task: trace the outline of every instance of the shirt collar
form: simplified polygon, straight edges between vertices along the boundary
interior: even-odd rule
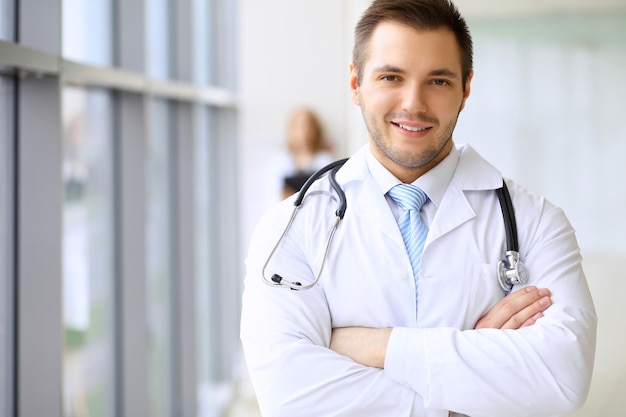
[[[430,201],[438,208],[448,186],[453,176],[460,157],[457,149],[454,145],[450,152],[440,163],[416,180],[412,184],[418,187],[428,195]],[[375,158],[369,146],[367,146],[366,157],[366,162],[369,170],[372,176],[380,188],[383,196],[393,187],[402,183]]]

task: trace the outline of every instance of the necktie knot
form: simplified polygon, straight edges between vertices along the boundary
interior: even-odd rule
[[[419,212],[428,199],[426,193],[419,188],[411,184],[400,184],[395,186],[388,191],[389,196],[403,209],[408,211],[413,210]]]

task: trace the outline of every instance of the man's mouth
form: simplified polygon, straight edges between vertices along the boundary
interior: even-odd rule
[[[399,123],[393,123],[392,121],[392,123],[401,128],[411,132],[420,132],[429,129],[429,127],[419,127],[406,125]]]

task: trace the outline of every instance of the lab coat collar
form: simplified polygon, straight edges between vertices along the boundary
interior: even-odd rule
[[[497,169],[478,154],[470,145],[464,144],[456,145],[456,151],[459,156],[458,161],[450,183],[454,183],[456,188],[463,190],[489,190],[498,188],[502,186],[502,175]],[[341,185],[345,185],[349,182],[354,180],[361,181],[365,179],[371,175],[367,166],[366,157],[369,145],[364,145],[349,159],[337,175],[337,179]],[[435,199],[439,200],[444,196],[439,196]],[[436,167],[433,169],[440,169]]]
[[[426,193],[430,201],[438,208],[456,168],[459,158],[459,152],[454,147],[449,154],[436,166],[418,178],[413,184]],[[375,157],[369,147],[365,147],[365,152],[367,164],[370,171],[380,188],[382,194],[385,195],[392,188],[402,182],[383,166]]]
[[[466,195],[466,191],[493,190],[502,186],[502,177],[499,171],[485,160],[469,145],[458,145],[457,149],[460,157],[456,169],[438,208],[430,227],[425,247],[431,242],[446,234],[462,224],[474,218],[476,214]]]
[[[485,160],[469,145],[456,145],[459,156],[459,160],[451,180],[441,199],[435,217],[431,223],[426,245],[440,237],[469,220],[475,217],[475,213],[465,194],[465,191],[488,190],[493,190],[502,186],[502,177],[500,172],[493,166]],[[344,189],[350,187],[350,183],[354,181],[365,181],[364,186],[353,204],[348,201],[348,210],[353,210],[356,214],[369,218],[369,222],[403,246],[403,242],[390,209],[379,186],[371,175],[366,160],[367,144],[351,157],[337,175],[338,182]]]
[[[502,174],[492,165],[483,158],[469,145],[465,144],[456,146],[460,154],[460,158],[453,180],[461,190],[494,190],[502,186]]]

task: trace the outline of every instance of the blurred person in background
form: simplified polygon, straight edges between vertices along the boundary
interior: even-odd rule
[[[280,197],[285,198],[298,191],[311,174],[331,162],[333,158],[330,147],[324,136],[322,124],[316,114],[309,108],[301,107],[293,110],[288,119],[287,126],[286,151],[281,153],[277,158],[275,164],[277,171],[276,177],[280,180]]]

